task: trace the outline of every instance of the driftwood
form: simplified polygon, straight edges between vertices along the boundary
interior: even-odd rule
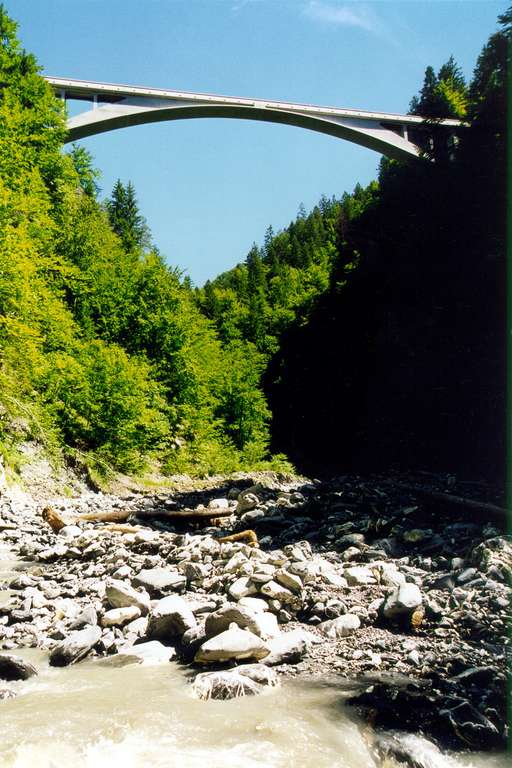
[[[130,520],[159,517],[171,520],[184,520],[197,521],[212,520],[231,516],[232,511],[214,510],[209,509],[199,510],[186,509],[180,510],[169,510],[163,511],[147,510],[137,511],[136,516],[132,510],[115,510],[71,515],[63,517],[51,507],[47,505],[42,512],[42,516],[56,534],[64,527],[71,524],[75,524],[85,521],[111,523],[115,525],[104,526],[105,530],[124,532],[131,530],[137,530],[137,525],[119,525],[123,523],[130,523]]]
[[[466,508],[466,509],[500,518],[506,518],[510,513],[507,509],[491,503],[479,501],[447,493],[432,490],[405,483],[390,481],[390,485],[423,497],[432,499],[447,504]]]

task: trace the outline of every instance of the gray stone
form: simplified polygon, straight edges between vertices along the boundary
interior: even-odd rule
[[[132,664],[141,664],[150,665],[167,663],[173,659],[176,654],[174,648],[165,646],[161,643],[157,641],[150,641],[148,642],[135,645],[128,648],[122,648],[118,653],[100,660],[97,663],[103,666],[123,667]]]
[[[19,657],[8,654],[0,654],[0,679],[9,681],[20,680],[25,680],[37,674],[37,669],[31,664]]]
[[[389,619],[402,615],[410,613],[422,604],[422,596],[419,588],[416,584],[406,583],[399,586],[392,594],[388,596],[383,605],[383,615]]]
[[[257,589],[249,577],[245,576],[242,576],[231,585],[228,590],[232,598],[239,600],[240,598],[249,596],[257,593]]]
[[[283,664],[295,664],[299,662],[307,652],[311,644],[311,637],[309,633],[301,629],[297,629],[268,640],[267,645],[271,652],[261,662],[268,666],[273,666]]]
[[[81,629],[88,625],[96,625],[98,620],[97,613],[92,606],[86,606],[83,611],[78,614],[69,627],[72,630],[76,630]]]
[[[101,624],[103,627],[122,626],[140,617],[141,613],[139,608],[136,606],[128,606],[123,608],[116,608],[105,612],[101,619]]]
[[[49,662],[51,666],[66,666],[74,663],[85,657],[100,639],[102,634],[101,629],[97,626],[92,626],[72,633],[67,637],[55,646],[50,655]]]
[[[362,566],[354,566],[345,568],[343,574],[349,586],[353,586],[371,584],[375,584],[376,582],[375,576],[369,568]]]
[[[259,634],[259,626],[256,618],[258,613],[241,604],[227,603],[216,611],[208,615],[205,622],[205,630],[207,638],[213,637],[228,629],[233,622],[241,629],[247,629],[255,634]]]
[[[156,640],[169,641],[180,637],[187,631],[195,627],[197,623],[194,615],[185,601],[180,596],[169,596],[160,600],[154,607],[149,615],[147,633],[147,637]]]
[[[229,629],[203,643],[196,654],[194,661],[198,663],[209,663],[221,661],[248,659],[254,659],[258,660],[264,658],[269,652],[268,646],[254,633],[239,628],[236,624],[232,622]]]
[[[192,685],[193,694],[198,698],[204,700],[214,699],[219,700],[225,700],[250,695],[256,695],[263,692],[265,688],[277,686],[278,682],[277,676],[266,667],[256,664],[236,668],[232,670],[226,671],[203,673],[197,675]]]
[[[275,577],[276,581],[283,586],[293,592],[298,594],[302,593],[303,585],[302,581],[298,575],[289,572],[283,569],[276,570]]]
[[[109,604],[112,608],[121,608],[130,606],[134,606],[138,607],[143,615],[148,613],[150,606],[148,594],[139,592],[125,582],[112,579],[106,585],[106,597]]]
[[[142,570],[132,578],[132,585],[145,588],[151,596],[158,596],[172,591],[179,592],[184,590],[186,586],[187,578],[184,574],[166,569],[157,567],[152,569]]]
[[[352,613],[351,612],[334,619],[319,624],[318,627],[327,637],[334,639],[338,639],[349,635],[359,628],[361,624],[358,616]]]
[[[280,603],[294,607],[300,607],[300,599],[288,589],[277,582],[272,580],[261,586],[260,592],[271,599],[279,601]]]

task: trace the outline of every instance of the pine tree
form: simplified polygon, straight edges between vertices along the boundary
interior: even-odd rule
[[[113,189],[111,197],[106,203],[106,208],[112,228],[121,239],[124,247],[127,251],[132,251],[137,249],[144,250],[150,247],[151,243],[149,229],[144,218],[140,213],[133,184],[129,181],[126,188],[119,179]]]

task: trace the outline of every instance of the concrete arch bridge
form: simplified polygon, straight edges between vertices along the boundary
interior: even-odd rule
[[[432,149],[432,129],[422,116],[417,116],[317,106],[276,101],[270,101],[94,82],[54,77],[45,78],[60,98],[91,102],[91,108],[68,119],[68,142],[121,128],[155,122],[181,119],[218,117],[223,118],[245,119],[296,126],[322,133],[357,144],[394,159],[403,160],[419,157],[425,149]],[[446,142],[448,146],[457,142],[457,130],[462,125],[458,120],[444,119],[435,122],[437,135],[441,127],[446,133]]]

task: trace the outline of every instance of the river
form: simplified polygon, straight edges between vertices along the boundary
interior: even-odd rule
[[[394,766],[394,761],[381,762],[375,759],[372,738],[343,707],[339,691],[333,686],[290,681],[262,696],[222,702],[204,702],[192,698],[187,677],[177,663],[161,666],[132,666],[116,669],[89,661],[63,669],[49,668],[43,652],[26,648],[20,655],[38,665],[41,674],[24,682],[10,683],[9,687],[20,690],[20,697],[0,703],[2,716],[0,768],[126,768],[193,768],[205,766],[217,768],[284,768],[291,765],[297,768],[350,768]],[[504,768],[507,762],[503,758],[478,755],[454,758],[431,749],[428,742],[419,739],[412,746],[415,754],[423,753],[427,768],[454,768],[458,766],[481,768]]]

